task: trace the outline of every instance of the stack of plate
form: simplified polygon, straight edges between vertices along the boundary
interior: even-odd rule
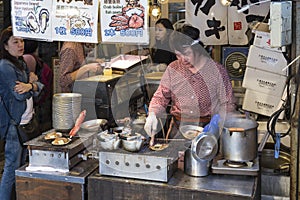
[[[52,112],[53,128],[57,130],[63,131],[67,131],[73,128],[75,122],[81,111],[81,105],[82,95],[78,93],[58,93],[53,95]]]

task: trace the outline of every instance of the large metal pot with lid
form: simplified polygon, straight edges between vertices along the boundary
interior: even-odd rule
[[[224,125],[221,136],[222,146],[222,152],[225,159],[231,161],[240,162],[244,162],[253,161],[257,156],[258,141],[257,140],[257,131],[258,123],[252,119],[242,118],[230,118],[225,120]]]

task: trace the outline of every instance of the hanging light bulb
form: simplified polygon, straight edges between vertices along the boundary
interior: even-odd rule
[[[220,3],[224,6],[230,6],[232,2],[232,0],[220,0]]]
[[[161,4],[167,4],[168,2],[168,0],[159,0],[157,1]]]
[[[153,4],[151,8],[151,14],[152,16],[157,18],[161,15],[161,11],[160,7],[156,4]]]

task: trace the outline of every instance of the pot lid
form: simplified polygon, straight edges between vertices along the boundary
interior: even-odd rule
[[[107,131],[100,132],[97,136],[100,141],[102,141],[106,142],[112,140],[112,139],[116,139],[117,135],[115,134],[111,134],[106,130]]]
[[[211,160],[216,156],[218,149],[218,142],[214,135],[205,133],[201,133],[203,134],[198,135],[192,142],[191,148],[193,156],[198,160]]]

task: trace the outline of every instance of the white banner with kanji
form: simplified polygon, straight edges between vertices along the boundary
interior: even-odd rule
[[[201,1],[193,0],[185,0],[186,12],[186,22],[200,29],[200,40],[206,45],[247,45],[252,34],[249,26],[252,22],[265,20],[269,10],[269,3],[263,3],[251,6],[250,5],[250,9],[240,13],[237,12],[240,8],[246,5],[254,3],[255,2],[251,0],[241,1],[232,1],[232,5],[228,7],[222,5],[219,0],[205,0]]]

